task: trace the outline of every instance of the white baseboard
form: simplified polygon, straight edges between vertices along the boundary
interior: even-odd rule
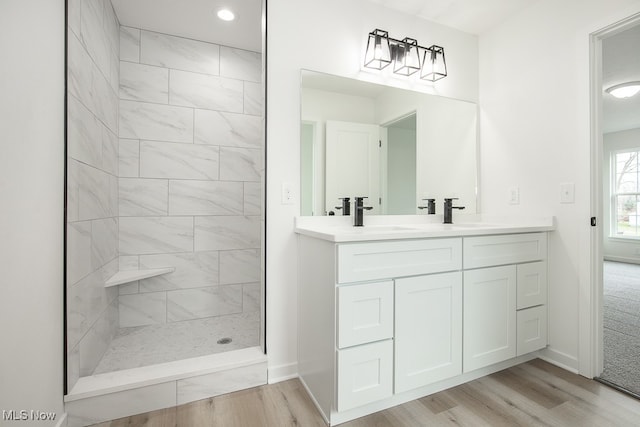
[[[604,258],[605,261],[621,262],[622,263],[640,264],[640,259],[636,258],[623,257],[617,256],[609,256],[605,255]]]
[[[275,366],[268,366],[268,383],[271,384],[288,380],[294,378],[298,378],[297,362]]]
[[[538,352],[538,357],[543,360],[568,371],[579,375],[579,368],[578,370],[579,363],[577,357],[568,355],[552,348],[549,347],[545,349]]]

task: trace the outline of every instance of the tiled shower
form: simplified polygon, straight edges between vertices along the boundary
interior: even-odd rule
[[[109,0],[69,0],[68,67],[67,238],[67,378],[69,391],[80,377],[260,345],[262,213],[263,139],[261,53],[120,25]],[[163,269],[172,268],[172,272],[107,288],[104,283],[118,271]]]

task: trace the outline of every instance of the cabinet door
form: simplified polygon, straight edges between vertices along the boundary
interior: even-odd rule
[[[338,368],[337,407],[338,411],[343,411],[392,396],[393,358],[393,340],[386,340],[354,347],[343,350],[337,350],[337,360]]]
[[[464,324],[463,328],[464,344],[463,369],[467,372],[505,360],[516,356],[516,265],[464,271]]]
[[[393,337],[393,281],[345,286],[338,287],[338,347],[343,348],[375,341],[386,339]]]
[[[395,393],[403,392],[457,375],[462,372],[462,272],[446,273],[397,279],[395,289],[396,316],[395,345]]]

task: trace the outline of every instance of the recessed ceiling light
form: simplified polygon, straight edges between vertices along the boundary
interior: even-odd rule
[[[635,81],[633,82],[629,82],[615,85],[606,89],[606,92],[612,95],[617,98],[627,98],[631,97],[640,92],[640,82]]]
[[[227,9],[220,9],[217,13],[218,18],[225,21],[232,21],[235,19],[235,15],[231,10]]]

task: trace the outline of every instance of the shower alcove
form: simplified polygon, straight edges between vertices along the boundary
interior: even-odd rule
[[[147,21],[136,22],[126,8],[147,4],[161,7],[148,0],[67,0],[67,60],[66,341],[66,384],[65,405],[69,426],[81,426],[179,404],[266,383],[266,357],[263,350],[264,281],[262,272],[264,223],[263,206],[263,92],[260,44],[254,49],[197,37],[167,28],[151,28]],[[208,2],[180,1],[180,11],[170,15],[174,21],[188,15],[185,11]],[[255,0],[255,25],[260,33],[261,0]],[[155,9],[149,13],[172,13]]]

